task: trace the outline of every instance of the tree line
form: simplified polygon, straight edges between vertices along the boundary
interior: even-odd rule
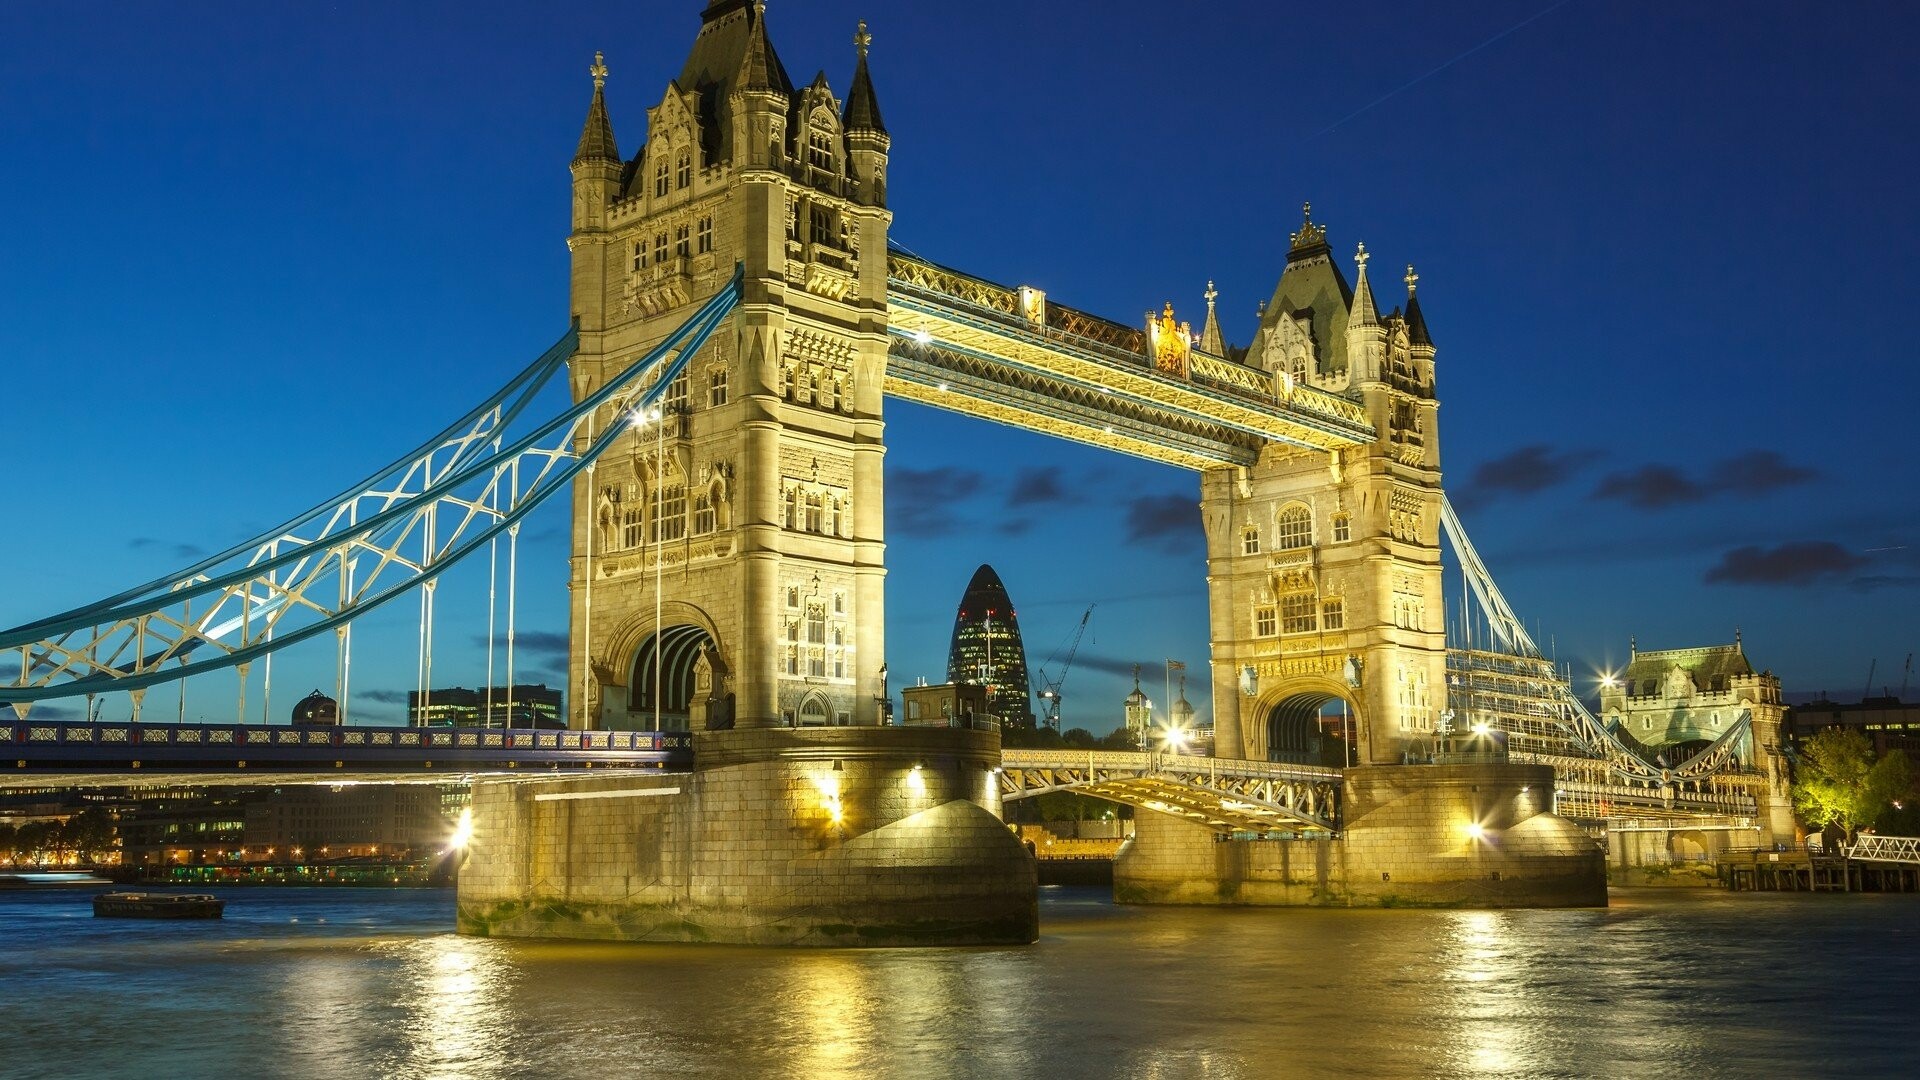
[[[49,820],[33,821],[20,824],[0,823],[0,856],[6,856],[14,866],[65,863],[71,855],[83,863],[92,863],[116,848],[116,833],[112,817],[105,809],[89,808],[73,815],[64,821]]]

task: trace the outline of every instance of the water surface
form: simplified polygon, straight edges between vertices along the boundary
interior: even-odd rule
[[[0,893],[0,1077],[435,1077],[1127,1077],[1398,1077],[1919,1076],[1920,897],[1778,895],[1646,890],[1616,892],[1608,910],[1474,912],[1114,907],[1099,890],[1043,889],[1041,943],[1025,948],[839,951],[511,942],[453,936],[448,892],[255,888],[225,890],[228,917],[216,923],[93,920],[87,890]]]

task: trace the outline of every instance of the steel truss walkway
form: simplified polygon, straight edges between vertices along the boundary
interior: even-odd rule
[[[1863,834],[1857,837],[1856,842],[1844,849],[1846,857],[1853,860],[1885,862],[1920,866],[1920,838]]]
[[[1306,828],[1332,833],[1338,830],[1342,776],[1339,770],[1263,762],[1140,752],[1004,749],[1000,781],[1003,800],[1011,801],[1058,791],[1071,791],[1180,817],[1222,833],[1291,831]]]
[[[1252,463],[1270,441],[1322,451],[1371,442],[1376,435],[1360,404],[1323,391],[1277,382],[1269,373],[1191,348],[1183,375],[1157,371],[1146,332],[1050,302],[1037,290],[999,285],[896,251],[888,252],[888,299],[891,341],[885,389],[889,395],[1194,470]]]

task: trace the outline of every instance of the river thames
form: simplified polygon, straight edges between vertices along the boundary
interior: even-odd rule
[[[1915,988],[1920,975],[1920,897],[1791,895],[1645,890],[1616,892],[1608,910],[1467,911],[1138,908],[1112,906],[1102,890],[1043,889],[1041,942],[1029,948],[833,951],[511,942],[454,936],[450,891],[231,889],[223,922],[171,923],[92,919],[87,890],[0,893],[1,1075],[10,1078],[131,1077],[1030,1077],[1063,1078],[1905,1076],[1920,1074]]]

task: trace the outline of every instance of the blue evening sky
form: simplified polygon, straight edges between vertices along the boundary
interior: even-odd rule
[[[1874,658],[1887,685],[1920,642],[1920,504],[1911,452],[1919,377],[1911,354],[1920,74],[1909,53],[1920,15],[1910,4],[1490,2],[1471,5],[1079,2],[949,4],[774,0],[768,25],[796,81],[820,69],[844,92],[857,17],[872,22],[874,76],[892,137],[893,238],[926,257],[1128,322],[1168,300],[1197,325],[1213,278],[1228,339],[1245,344],[1307,199],[1341,254],[1366,241],[1384,305],[1400,301],[1399,267],[1413,261],[1438,354],[1443,465],[1472,535],[1515,606],[1579,673],[1623,661],[1631,634],[1646,648],[1725,642],[1741,626],[1750,655],[1796,691],[1858,697]],[[628,156],[697,29],[699,0],[634,4],[360,3],[11,3],[0,11],[0,371],[11,484],[0,548],[0,626],[101,597],[270,525],[415,445],[553,342],[566,322],[568,165],[585,111],[592,51],[607,53],[609,109]],[[1099,611],[1066,689],[1068,726],[1114,727],[1129,665],[1181,658],[1202,674],[1208,650],[1196,476],[902,403],[888,404],[889,657],[894,682],[941,678],[954,605],[977,563],[992,562],[1014,597],[1036,670],[1092,602]],[[531,528],[522,571],[522,675],[562,681],[553,643],[565,630],[563,513],[552,507]],[[413,605],[405,603],[356,632],[354,715],[397,721],[415,677]],[[484,677],[484,567],[442,589],[434,683],[478,685]],[[333,679],[330,643],[280,661],[273,711]],[[189,716],[231,713],[233,677],[193,688]]]

